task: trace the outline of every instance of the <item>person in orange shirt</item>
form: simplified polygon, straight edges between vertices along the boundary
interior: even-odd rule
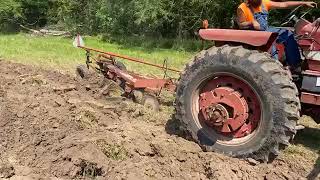
[[[288,9],[294,7],[296,7],[302,5],[310,7],[316,7],[318,5],[314,2],[300,1],[295,1],[277,2],[269,0],[245,0],[238,8],[237,12],[238,22],[240,29],[249,29],[262,30],[266,30],[265,23],[263,22],[258,23],[259,19],[257,16],[262,14],[264,17],[269,15],[269,11],[273,9]],[[268,21],[267,19],[264,20]]]
[[[300,64],[301,60],[299,47],[297,42],[295,39],[294,34],[290,31],[285,29],[270,27],[268,22],[269,10],[276,9],[286,9],[303,5],[309,7],[315,7],[318,5],[314,2],[300,1],[295,1],[277,2],[270,0],[246,0],[237,8],[237,14],[238,24],[240,29],[252,30],[265,31],[271,32],[278,33],[278,38],[276,42],[280,44],[284,44],[285,48],[286,60],[287,65],[292,67],[296,67]],[[277,49],[273,45],[271,54],[273,58],[278,59],[278,53]]]

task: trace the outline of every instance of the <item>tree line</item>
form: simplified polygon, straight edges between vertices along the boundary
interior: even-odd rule
[[[212,28],[226,28],[232,26],[232,20],[235,14],[237,6],[241,3],[241,0],[89,0],[1,0],[0,9],[0,31],[11,32],[19,31],[19,24],[34,28],[38,28],[51,26],[58,29],[94,35],[100,34],[131,35],[172,38],[183,38],[193,36],[194,32],[200,27],[203,19],[208,19]],[[285,11],[277,11],[273,13],[272,21],[280,21],[289,11]],[[316,9],[310,16],[315,16],[320,13]]]

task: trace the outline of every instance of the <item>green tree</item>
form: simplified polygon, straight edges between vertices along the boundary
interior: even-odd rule
[[[15,31],[13,30],[17,29],[17,23],[15,22],[18,22],[23,18],[21,4],[18,2],[14,0],[2,0],[2,2],[0,6],[0,31]]]
[[[194,33],[201,25],[202,20],[208,19],[210,23],[210,27],[217,28],[228,28],[230,27],[238,5],[243,1],[241,0],[232,1],[228,0],[89,0],[2,0],[0,7],[0,30],[9,29],[14,30],[21,24],[37,28],[50,25],[57,25],[66,30],[93,35],[99,34],[122,35],[133,36],[131,35],[173,38],[189,38],[194,36]],[[282,10],[280,11],[272,11],[271,21],[278,22],[291,10]],[[318,17],[320,10],[313,10],[308,18]]]

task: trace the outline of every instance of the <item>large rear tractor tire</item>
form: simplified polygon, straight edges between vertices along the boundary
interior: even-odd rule
[[[286,147],[295,135],[296,131],[295,127],[300,115],[300,104],[297,87],[292,81],[288,72],[283,69],[282,65],[267,54],[256,51],[251,51],[246,49],[241,46],[233,47],[227,45],[222,47],[214,47],[199,54],[195,58],[185,69],[181,76],[177,87],[176,96],[176,117],[185,125],[185,129],[190,132],[194,140],[206,151],[216,151],[233,157],[250,158],[265,162],[272,161],[279,153],[282,149]]]

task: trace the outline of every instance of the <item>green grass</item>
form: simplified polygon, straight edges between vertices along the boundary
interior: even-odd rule
[[[303,157],[308,160],[316,162],[315,163],[315,165],[320,166],[320,124],[316,124],[312,119],[312,118],[305,116],[303,116],[298,122],[306,127],[304,130],[299,130],[294,140],[294,144],[288,147],[284,152],[285,155],[291,157],[299,156]]]
[[[1,46],[0,51],[0,58],[25,64],[31,64],[43,66],[49,68],[53,68],[65,70],[72,72],[77,64],[84,63],[85,61],[85,51],[73,47],[72,45],[73,39],[58,37],[36,37],[25,34],[17,34],[15,35],[0,35],[0,42]],[[192,52],[180,51],[169,49],[154,48],[126,46],[115,43],[110,43],[103,41],[99,38],[95,37],[88,37],[84,39],[87,47],[92,47],[111,52],[123,54],[125,55],[143,59],[147,61],[159,64],[163,64],[163,60],[167,58],[169,66],[182,69],[192,56],[196,55],[196,52]],[[155,68],[151,68],[140,64],[125,62],[129,69],[143,74],[161,76],[163,71]]]

